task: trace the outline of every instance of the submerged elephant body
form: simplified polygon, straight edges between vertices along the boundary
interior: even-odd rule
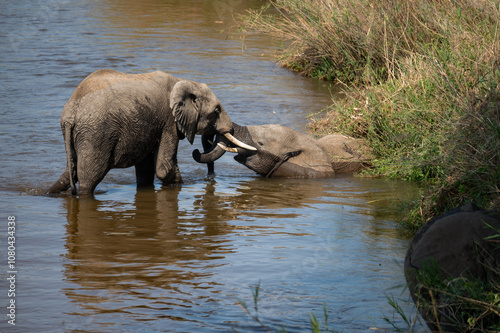
[[[334,172],[331,165],[328,160],[328,155],[317,145],[316,140],[304,134],[295,131],[285,126],[269,125],[251,126],[247,127],[251,137],[255,139],[256,146],[274,155],[282,157],[283,161],[279,167],[275,169],[271,176],[276,177],[290,177],[290,172],[295,172],[299,177],[312,178],[323,178],[332,176]],[[251,165],[253,157],[249,157],[241,160],[244,165]],[[252,154],[242,154],[245,156]]]
[[[337,173],[351,173],[359,171],[368,165],[368,150],[364,144],[354,139],[339,135],[333,135],[317,140],[287,127],[276,124],[271,124],[252,126],[240,126],[233,123],[234,137],[243,142],[257,148],[257,151],[249,151],[236,147],[226,140],[222,140],[217,144],[210,145],[206,142],[212,139],[204,135],[203,139],[205,151],[202,155],[197,149],[193,153],[194,159],[201,163],[209,163],[209,172],[213,170],[213,162],[219,158],[227,151],[236,153],[235,160],[264,177],[289,178],[328,178],[333,176]]]
[[[61,118],[61,124],[67,156],[67,165],[66,170],[47,192],[58,193],[71,187],[73,194],[77,194],[75,183],[79,182],[79,194],[91,194],[110,169],[135,166],[138,186],[152,186],[155,174],[164,183],[177,183],[182,181],[177,164],[177,150],[179,140],[186,137],[192,144],[195,134],[214,134],[227,135],[232,129],[232,123],[216,96],[206,85],[181,79],[160,71],[142,74],[127,74],[112,70],[105,69],[94,72],[81,82],[64,107]]]
[[[318,145],[327,155],[330,163],[336,174],[350,174],[358,172],[370,166],[370,161],[373,157],[370,149],[363,139],[357,139],[339,134],[331,134],[317,140]]]

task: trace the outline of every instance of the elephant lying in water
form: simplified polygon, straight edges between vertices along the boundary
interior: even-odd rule
[[[47,190],[49,194],[61,192],[71,187],[72,193],[77,194],[75,184],[79,181],[79,195],[90,195],[111,168],[123,168],[135,166],[137,182],[137,186],[152,186],[155,174],[164,184],[182,182],[177,163],[178,140],[185,138],[192,144],[195,134],[218,135],[244,149],[256,149],[238,141],[231,136],[232,122],[214,93],[204,84],[180,79],[161,71],[142,74],[127,74],[112,70],[104,69],[92,73],[80,83],[64,107],[61,118],[61,124],[67,156],[67,167],[59,179]]]
[[[224,138],[218,138],[215,144],[211,144],[212,136],[202,136],[202,141],[205,151],[202,155],[198,150],[193,151],[193,157],[198,163],[208,163],[209,173],[213,173],[213,162],[219,158],[227,151],[236,153],[235,160],[261,175],[266,177],[287,178],[327,178],[342,173],[355,173],[368,166],[370,157],[367,147],[362,141],[346,137],[342,135],[330,135],[318,140],[284,126],[273,124],[254,126],[242,126],[233,123],[234,135],[237,139],[251,146],[256,147],[257,151],[251,151],[239,148]]]

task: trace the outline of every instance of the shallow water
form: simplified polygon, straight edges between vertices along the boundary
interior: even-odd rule
[[[45,2],[21,1],[0,4],[0,86],[0,205],[2,222],[0,299],[3,307],[0,331],[39,332],[155,332],[266,331],[237,304],[243,300],[254,314],[252,290],[260,281],[259,318],[271,331],[283,327],[292,332],[308,330],[310,313],[322,318],[323,306],[329,313],[329,328],[346,332],[369,332],[371,327],[390,328],[381,317],[393,315],[385,295],[407,298],[400,285],[404,284],[402,264],[408,241],[397,229],[398,202],[417,197],[418,189],[403,182],[342,176],[327,180],[276,180],[260,178],[236,162],[227,154],[216,163],[217,176],[207,177],[205,168],[191,159],[192,146],[183,141],[180,146],[179,163],[185,185],[136,191],[134,169],[112,170],[97,189],[95,198],[47,197],[40,194],[56,180],[65,167],[65,154],[59,123],[62,107],[80,81],[97,68],[111,68],[132,73],[163,70],[176,76],[207,83],[222,102],[233,121],[244,124],[278,123],[306,132],[306,116],[319,111],[331,103],[330,87],[324,82],[307,79],[277,67],[267,54],[273,46],[266,37],[257,35],[243,37],[234,26],[233,16],[249,8],[258,8],[264,1],[135,1],[50,0]],[[16,327],[7,323],[8,290],[7,241],[8,216],[16,216]]]

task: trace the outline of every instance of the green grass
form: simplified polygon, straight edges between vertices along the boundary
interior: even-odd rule
[[[500,179],[498,145],[499,140],[500,38],[500,0],[429,0],[419,1],[379,0],[271,0],[268,6],[259,11],[251,11],[243,18],[245,28],[267,34],[276,40],[277,49],[275,53],[280,64],[306,75],[336,82],[343,87],[343,98],[337,98],[333,105],[323,112],[321,118],[312,118],[310,125],[312,133],[319,136],[336,132],[367,139],[375,153],[373,174],[383,176],[421,182],[429,189],[420,200],[416,201],[402,225],[412,232],[433,216],[468,201],[474,201],[485,208],[500,208]]]
[[[313,134],[319,136],[338,132],[367,140],[373,149],[374,155],[372,175],[382,176],[420,182],[425,189],[421,198],[407,205],[407,216],[400,224],[411,234],[431,218],[449,209],[472,201],[482,208],[500,210],[500,0],[273,0],[261,11],[250,11],[243,19],[245,29],[270,35],[276,42],[275,54],[280,64],[304,75],[335,82],[343,88],[343,94],[318,117],[311,118],[310,127]],[[442,295],[448,302],[457,326],[464,330],[483,332],[500,330],[498,326],[500,291],[498,268],[491,268],[497,278],[490,283],[464,278],[448,280],[436,276],[431,269],[422,273],[420,284],[433,295]],[[422,299],[417,306],[425,306],[431,311],[437,311],[437,305]],[[392,301],[398,314],[397,304]]]
[[[421,199],[415,203],[402,223],[413,234],[426,220],[447,210],[471,201],[487,209],[500,209],[500,91],[498,87],[500,80],[500,68],[495,67],[472,89],[461,87],[462,94],[458,96],[450,87],[445,77],[436,74],[431,66],[424,70],[417,67],[428,65],[417,62],[409,65],[417,68],[410,68],[396,78],[379,85],[366,87],[362,90],[351,90],[345,99],[338,101],[332,106],[328,117],[310,123],[314,132],[323,134],[335,132],[366,138],[376,154],[374,174],[388,177],[422,182],[427,189]],[[417,69],[421,76],[415,77]]]
[[[441,271],[435,261],[430,261],[416,273],[416,283],[415,287],[417,298],[414,306],[421,312],[425,313],[429,321],[434,325],[433,332],[478,332],[491,333],[500,331],[500,271],[498,267],[486,267],[488,279],[480,279],[468,277],[450,278],[443,278]],[[393,327],[394,332],[414,332],[416,323],[420,320],[418,316],[412,313],[406,313],[399,304],[408,302],[403,299],[397,299],[393,296],[386,296],[388,304],[392,306],[394,312],[392,317],[385,316],[384,320]],[[500,235],[494,236],[497,240]]]
[[[421,311],[427,312],[432,321],[439,331],[447,331],[451,329],[461,332],[498,332],[500,328],[500,271],[498,267],[487,267],[490,278],[485,281],[479,279],[462,277],[453,279],[443,279],[438,266],[435,262],[430,262],[417,273],[418,286],[418,298],[417,305]]]
[[[495,26],[498,22],[498,1],[462,0],[407,1],[391,0],[272,0],[269,5],[258,11],[250,11],[244,19],[246,28],[270,35],[279,43],[280,48],[277,54],[281,64],[310,76],[347,82],[378,83],[398,74],[402,60],[414,54],[425,55],[436,55],[445,61],[458,51],[465,56],[482,53],[484,58],[491,58],[491,43],[496,37]],[[475,70],[474,57],[469,60],[472,67],[461,67],[463,71]],[[481,46],[478,50],[478,35]]]
[[[270,332],[276,331],[272,329],[272,327],[263,322],[259,317],[259,306],[258,308],[259,294],[261,289],[259,281],[255,286],[251,288],[253,303],[253,310],[251,310],[247,304],[242,300],[238,300],[237,304],[241,307],[246,314],[264,330]],[[314,313],[311,313],[309,321],[310,330],[312,333],[331,332],[335,332],[328,328],[328,313],[325,305],[323,308],[323,319],[324,321],[323,326]],[[275,332],[286,332],[286,328],[282,327]]]

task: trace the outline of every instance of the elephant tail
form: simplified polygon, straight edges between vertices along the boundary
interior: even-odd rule
[[[75,195],[77,194],[77,190],[75,184],[77,179],[76,158],[76,152],[74,148],[73,125],[69,123],[65,123],[63,126],[63,131],[65,144],[65,148],[67,157],[67,168],[68,166],[70,185],[72,194]]]

